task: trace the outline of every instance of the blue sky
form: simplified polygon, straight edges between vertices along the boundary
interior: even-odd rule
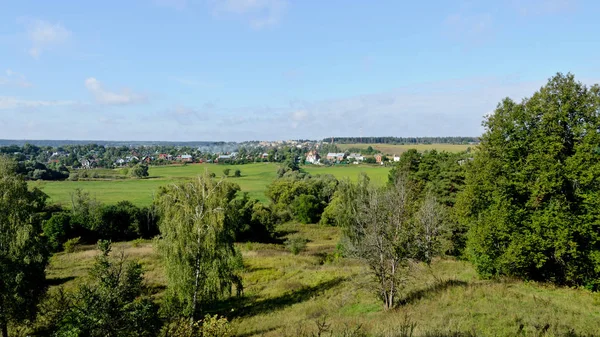
[[[572,72],[583,83],[592,84],[600,80],[600,19],[600,3],[593,1],[561,0],[449,1],[237,0],[0,1],[0,139],[223,140],[318,139],[333,136],[477,136],[482,133],[481,121],[504,96],[519,100],[530,95],[556,72]]]

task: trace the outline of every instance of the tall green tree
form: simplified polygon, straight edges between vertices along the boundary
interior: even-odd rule
[[[0,156],[0,332],[2,337],[8,337],[8,325],[12,322],[20,322],[34,317],[39,299],[45,293],[45,270],[48,260],[48,252],[41,235],[42,231],[39,213],[43,210],[47,196],[37,189],[32,191],[28,190],[27,183],[19,176],[15,172],[16,167],[14,162]]]
[[[230,201],[234,198],[239,187],[224,180],[216,181],[206,173],[192,181],[163,187],[158,195],[157,204],[161,217],[160,226],[161,238],[158,242],[158,247],[165,264],[168,282],[168,291],[171,302],[180,308],[185,316],[195,320],[201,316],[203,306],[225,295],[231,295],[234,286],[239,293],[243,289],[239,272],[243,265],[241,255],[234,247],[234,229],[230,222],[225,220],[225,212]]]
[[[588,87],[575,80],[573,75],[558,74],[532,96],[518,103],[508,98],[504,99],[484,122],[486,130],[474,159],[469,165],[466,177],[466,186],[457,203],[463,222],[469,227],[467,250],[479,273],[484,276],[509,275],[531,279],[599,288],[600,282],[600,86]]]

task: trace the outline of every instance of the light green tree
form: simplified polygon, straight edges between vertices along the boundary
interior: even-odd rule
[[[48,260],[48,253],[41,235],[41,221],[37,215],[44,207],[47,196],[37,189],[28,190],[27,183],[19,176],[15,175],[15,163],[4,157],[0,157],[0,332],[2,337],[8,337],[8,325],[13,322],[17,323],[25,320],[34,318],[39,300],[46,290],[45,281],[45,270]]]
[[[202,316],[202,306],[224,295],[230,295],[234,287],[239,294],[243,289],[239,271],[243,267],[241,255],[234,247],[234,228],[224,219],[228,203],[234,198],[239,187],[223,180],[215,181],[206,173],[193,181],[170,185],[161,189],[156,202],[161,215],[160,229],[161,237],[158,241],[158,248],[165,264],[168,283],[169,301],[181,310],[184,316],[189,317],[193,321]]]

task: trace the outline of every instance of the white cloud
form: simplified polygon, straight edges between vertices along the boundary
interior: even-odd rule
[[[36,108],[41,107],[62,106],[71,105],[76,103],[73,101],[46,100],[29,100],[21,99],[16,97],[8,96],[0,96],[0,110],[6,110],[22,108]]]
[[[124,89],[119,92],[112,92],[105,89],[100,81],[92,77],[85,79],[85,86],[88,90],[94,97],[97,103],[109,105],[124,105],[129,104],[140,103],[146,101],[146,97],[143,95],[135,93],[128,89]]]
[[[305,110],[297,110],[292,112],[290,118],[292,122],[292,128],[294,128],[294,129],[298,127],[300,123],[306,121],[309,116],[309,113]]]
[[[34,19],[36,20],[28,20],[26,24],[27,28],[27,36],[31,44],[29,51],[30,55],[35,58],[39,58],[44,51],[51,50],[66,43],[70,40],[72,33],[60,23],[51,23],[41,20]]]
[[[0,86],[8,86],[13,87],[28,88],[33,86],[33,84],[27,80],[24,75],[13,71],[11,69],[7,69],[4,76],[0,75]]]
[[[288,6],[289,5],[288,0],[212,0],[213,8],[213,12],[216,16],[227,15],[232,15],[241,18],[249,23],[254,28],[259,29],[278,24],[284,16]]]

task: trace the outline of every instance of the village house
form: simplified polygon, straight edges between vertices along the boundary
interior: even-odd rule
[[[382,165],[384,164],[383,161],[383,156],[381,154],[377,154],[376,156],[375,154],[375,159],[377,163]]]
[[[345,159],[345,153],[328,153],[326,158],[331,161],[341,161]]]
[[[399,162],[400,160],[400,156],[394,155],[393,160],[395,162]]]
[[[183,162],[193,162],[193,157],[191,155],[185,154],[184,155],[180,155],[176,158],[180,161]]]
[[[173,156],[169,154],[167,154],[161,153],[163,154],[159,154],[158,159],[161,160],[169,160],[169,161],[173,159]]]
[[[308,152],[306,156],[306,162],[313,164],[318,164],[320,161],[320,156],[316,150],[314,150],[309,152]]]
[[[364,160],[364,156],[358,153],[351,153],[351,154],[347,156],[347,159],[357,164],[360,162],[361,162]]]

